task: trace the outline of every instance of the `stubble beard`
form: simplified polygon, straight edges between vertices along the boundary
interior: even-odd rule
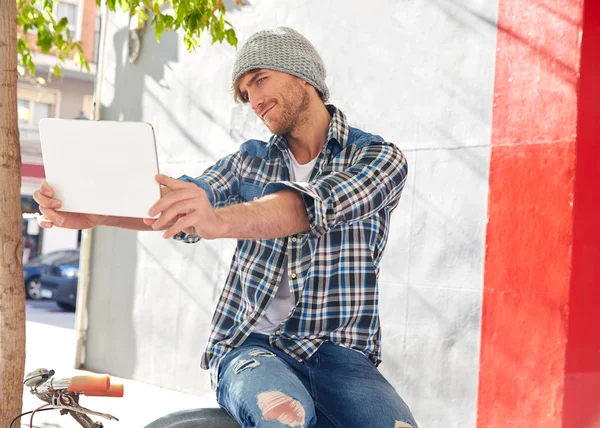
[[[300,84],[296,82],[291,82],[284,88],[281,107],[281,118],[269,127],[273,134],[285,137],[292,134],[294,130],[308,122],[308,117],[307,113],[309,105],[309,95],[307,90]]]

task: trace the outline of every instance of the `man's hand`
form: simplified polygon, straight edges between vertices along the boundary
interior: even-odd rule
[[[54,198],[54,191],[46,181],[43,181],[39,190],[35,191],[32,198],[39,204],[40,211],[42,215],[38,220],[41,227],[47,229],[51,228],[55,225],[63,228],[74,229],[88,229],[97,226],[102,218],[102,216],[98,215],[64,212],[56,212],[62,205],[61,201]]]
[[[170,238],[181,231],[198,235],[205,239],[214,239],[220,236],[224,225],[213,208],[204,190],[194,184],[175,179],[160,174],[155,178],[164,190],[160,200],[149,209],[149,216],[160,214],[159,219],[144,219],[144,223],[156,230],[168,228],[163,235],[164,238]]]

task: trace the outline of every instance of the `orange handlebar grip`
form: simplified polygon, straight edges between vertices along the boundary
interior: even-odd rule
[[[108,390],[103,392],[85,392],[86,397],[87,396],[94,396],[115,397],[123,397],[124,393],[124,385],[122,384],[111,384]]]
[[[69,386],[67,390],[70,392],[81,392],[85,393],[104,392],[108,391],[110,387],[110,379],[108,375],[101,375],[99,376],[75,376],[71,378]]]

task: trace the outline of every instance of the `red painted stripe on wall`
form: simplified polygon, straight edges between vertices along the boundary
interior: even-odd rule
[[[565,391],[563,427],[600,427],[600,201],[600,39],[600,2],[590,0],[585,3],[585,8],[582,45],[581,74],[579,87],[577,152],[574,207],[574,239],[573,243],[571,289],[569,300],[568,346],[566,356]]]
[[[576,156],[577,90],[579,67],[582,0],[499,0],[498,26],[491,155],[483,303],[477,426],[483,428],[530,427],[561,427],[563,412],[565,355],[567,343],[573,233],[573,200]]]

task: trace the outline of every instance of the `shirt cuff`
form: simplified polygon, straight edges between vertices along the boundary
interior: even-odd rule
[[[263,196],[275,193],[282,190],[294,190],[299,192],[303,198],[310,226],[310,231],[298,234],[301,236],[308,236],[309,239],[317,239],[330,231],[326,221],[326,205],[312,186],[308,183],[301,183],[282,181],[267,184],[264,189]]]
[[[179,180],[192,183],[193,183],[205,191],[207,195],[212,206],[214,207],[215,203],[215,196],[213,191],[211,187],[203,180],[187,176],[188,175],[183,175],[177,179]]]

